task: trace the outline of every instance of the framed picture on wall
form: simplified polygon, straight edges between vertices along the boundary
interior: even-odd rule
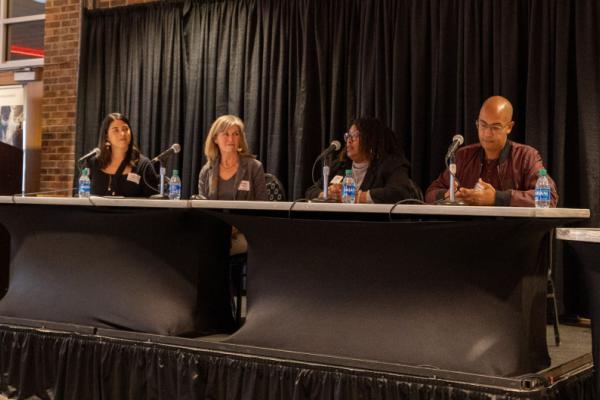
[[[24,90],[22,86],[0,86],[0,141],[21,149],[23,148],[23,143],[24,99]]]

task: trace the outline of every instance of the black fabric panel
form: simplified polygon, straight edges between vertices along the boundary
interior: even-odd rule
[[[581,259],[581,257],[570,243],[558,240],[556,244],[560,244],[564,247],[565,261],[564,269],[565,285],[564,300],[566,309],[569,310],[569,316],[576,320],[581,317],[584,318],[590,318],[590,313],[588,287],[585,276],[585,262],[590,260]]]
[[[0,224],[0,298],[2,298],[5,294],[8,289],[9,279],[9,270],[8,266],[10,261],[10,235],[6,228]]]
[[[423,365],[452,370],[498,376],[512,376],[541,370],[550,364],[546,343],[546,276],[548,268],[548,231],[562,221],[540,220],[482,220],[463,222],[407,222],[388,223],[303,220],[224,215],[226,219],[245,233],[249,243],[248,260],[248,312],[246,322],[228,341],[232,343],[414,365]]]
[[[143,154],[151,158],[167,148],[174,142],[184,143],[183,133],[184,71],[185,66],[183,36],[182,6],[180,2],[158,2],[141,6],[121,7],[105,10],[86,10],[83,15],[81,51],[79,67],[76,154],[84,154],[98,145],[99,130],[102,120],[109,112],[120,112],[127,116],[131,124],[133,139]],[[180,164],[175,155],[169,162],[168,166]],[[75,181],[80,176],[76,172]],[[190,179],[184,175],[184,181]]]
[[[22,161],[23,159],[23,151],[21,148],[10,145],[0,141],[0,195],[12,195],[21,192],[22,173],[23,167]]]
[[[7,293],[0,301],[0,315],[22,318],[66,322],[99,327],[110,327],[169,335],[225,331],[232,329],[233,324],[226,281],[228,247],[230,227],[210,216],[184,210],[170,209],[129,209],[56,206],[55,207],[0,205],[0,222],[11,235],[10,279]],[[2,272],[7,271],[8,263],[2,263]]]
[[[480,400],[543,399],[578,400],[590,398],[591,382],[589,375],[578,375],[549,389],[542,388],[532,392],[523,391],[513,392],[498,388],[485,387],[383,373],[301,364],[285,361],[259,359],[138,342],[133,343],[107,338],[26,330],[1,326],[0,331],[0,393],[10,398],[26,398],[80,400],[156,399],[160,400],[181,399],[191,400],[195,399],[234,400],[242,399],[321,400],[429,400],[433,399]]]
[[[585,282],[584,288],[587,299],[587,303],[592,324],[592,353],[595,367],[594,376],[596,398],[600,398],[600,374],[598,367],[600,364],[600,243],[590,243],[574,241],[569,241],[567,246],[573,250],[576,255],[575,259],[579,262],[583,270],[583,275]]]

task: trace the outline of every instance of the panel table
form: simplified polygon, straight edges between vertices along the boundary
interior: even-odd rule
[[[549,365],[546,341],[546,296],[549,232],[557,226],[589,216],[589,210],[407,205],[356,205],[309,203],[245,203],[210,201],[192,201],[192,208],[211,210],[244,232],[248,240],[248,310],[245,324],[227,342],[241,345],[392,363],[398,363],[497,376],[513,376],[541,370]]]

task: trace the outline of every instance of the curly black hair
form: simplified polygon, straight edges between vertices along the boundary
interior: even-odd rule
[[[378,159],[383,159],[391,154],[397,154],[402,152],[402,147],[393,131],[382,123],[379,119],[370,117],[361,117],[352,121],[351,125],[355,125],[360,133],[360,151],[367,155],[370,161]]]

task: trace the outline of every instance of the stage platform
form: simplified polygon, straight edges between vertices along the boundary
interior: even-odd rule
[[[552,363],[550,367],[536,373],[512,377],[496,377],[436,369],[425,366],[413,366],[331,356],[326,354],[310,354],[226,343],[227,335],[215,335],[193,338],[182,338],[106,329],[67,324],[1,317],[0,322],[0,393],[8,398],[49,399],[446,399],[593,399],[591,340],[590,328],[561,325],[561,346],[554,345],[552,327],[548,326],[548,345]]]

